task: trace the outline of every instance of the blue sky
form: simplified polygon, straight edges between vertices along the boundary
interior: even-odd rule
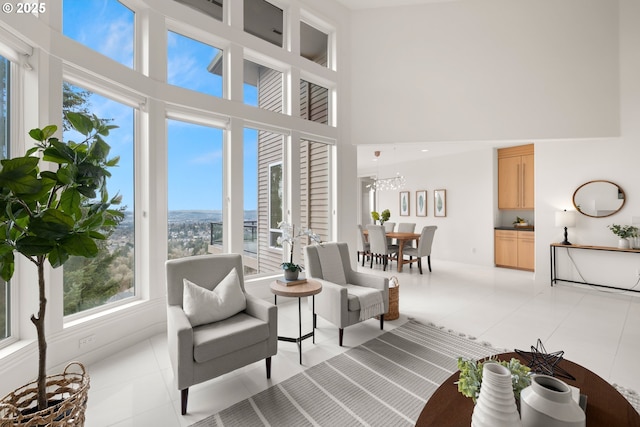
[[[169,210],[222,210],[222,152],[223,130],[168,119],[168,166]],[[63,0],[63,34],[128,67],[133,67],[134,25],[134,13],[116,0]],[[207,72],[207,67],[219,52],[216,48],[169,31],[167,35],[168,54],[167,83],[218,97],[222,97],[222,77]],[[121,156],[120,166],[112,171],[112,177],[108,185],[110,194],[122,193],[124,205],[131,209],[134,198],[133,173],[133,109],[95,94],[90,97],[90,111],[102,118],[111,118],[120,128],[112,132],[107,141],[112,147],[111,154]],[[244,133],[244,202],[245,210],[257,209],[257,131],[247,128]],[[245,85],[245,103],[257,106],[257,92],[255,87]]]

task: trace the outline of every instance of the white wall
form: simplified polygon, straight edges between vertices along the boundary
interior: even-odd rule
[[[571,197],[576,188],[583,183],[595,179],[606,179],[619,184],[626,193],[627,199],[623,209],[613,216],[599,219],[578,215],[576,228],[569,229],[569,240],[573,243],[587,245],[617,246],[617,237],[606,228],[611,224],[631,224],[631,216],[640,216],[640,174],[638,166],[640,158],[640,40],[640,2],[636,0],[619,0],[620,66],[620,89],[621,137],[587,141],[555,142],[549,141],[536,144],[536,269],[539,273],[536,280],[549,280],[549,243],[562,241],[562,231],[554,227],[554,211],[572,207]],[[578,268],[587,281],[625,287],[635,284],[640,261],[638,254],[623,254],[572,250]],[[562,261],[563,275],[579,280],[579,276],[570,266],[570,261],[564,256]]]
[[[640,216],[640,31],[640,0],[538,2],[483,0],[452,2],[421,6],[357,11],[354,21],[353,110],[354,139],[360,142],[409,142],[447,139],[494,140],[502,145],[505,140],[534,142],[535,146],[536,190],[536,281],[550,282],[549,243],[561,241],[563,230],[554,226],[555,211],[573,208],[572,194],[579,185],[596,178],[614,181],[624,189],[628,198],[620,214],[598,220],[578,214],[577,227],[569,230],[569,240],[576,244],[616,246],[618,240],[606,227],[610,224],[631,224],[631,216]],[[433,218],[430,205],[428,218],[416,222],[438,225],[433,258],[492,265],[492,225],[502,223],[495,213],[495,161],[491,150],[416,164],[408,161],[403,172],[409,179],[408,190],[426,189],[447,188],[448,218]],[[638,254],[572,251],[577,266],[587,281],[625,287],[635,284],[640,263]],[[580,280],[565,253],[559,254],[561,276]],[[382,195],[384,202],[397,210],[397,194]],[[472,246],[478,248],[475,255],[470,254]],[[370,49],[377,44],[378,55]]]
[[[406,187],[401,191],[410,191],[410,216],[399,216],[399,191],[378,191],[378,212],[388,208],[391,212],[390,221],[397,223],[402,222],[416,222],[416,232],[420,232],[424,225],[438,225],[432,249],[432,267],[437,268],[437,260],[449,260],[482,265],[493,265],[493,235],[494,217],[492,207],[495,203],[496,192],[494,187],[495,149],[483,149],[454,156],[440,157],[424,161],[409,161],[403,164],[401,168],[380,168],[379,177],[395,176],[398,170],[406,177]],[[436,189],[446,189],[446,217],[435,217],[433,197]],[[427,217],[416,217],[416,190],[427,190]]]
[[[381,8],[354,11],[351,31],[353,42],[352,60],[353,138],[356,143],[383,143],[462,140],[538,140],[544,138],[575,138],[619,135],[618,52],[618,9],[616,0],[461,0],[410,6]]]

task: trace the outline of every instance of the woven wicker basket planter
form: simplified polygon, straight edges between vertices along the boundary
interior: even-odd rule
[[[57,403],[44,410],[37,412],[37,381],[27,384],[5,396],[0,402],[0,427],[34,427],[38,426],[59,427],[84,426],[89,383],[89,377],[83,365],[78,362],[71,362],[65,368],[62,374],[47,376],[47,401]],[[80,373],[69,372],[69,367],[78,366],[82,372]]]
[[[386,320],[395,320],[399,318],[399,283],[398,279],[394,276],[392,276],[389,281],[389,307],[388,312],[384,314],[383,319]]]

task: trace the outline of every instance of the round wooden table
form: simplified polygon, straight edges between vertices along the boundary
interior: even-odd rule
[[[277,296],[292,297],[298,298],[299,333],[297,337],[290,337],[278,336],[278,340],[282,341],[293,342],[297,344],[299,352],[299,363],[302,364],[302,341],[312,336],[312,342],[315,343],[315,295],[322,291],[322,285],[319,281],[308,279],[305,283],[287,286],[277,280],[272,282],[270,286],[271,291],[274,295],[274,302],[277,306]],[[312,296],[312,313],[314,320],[312,331],[302,336],[301,315],[301,297]]]
[[[640,427],[640,416],[630,403],[611,385],[599,376],[578,364],[564,359],[557,365],[575,377],[575,381],[560,378],[568,384],[579,388],[581,394],[587,395],[586,418],[586,427],[610,427],[615,426]],[[436,391],[427,402],[417,421],[416,426],[425,427],[467,427],[471,425],[471,417],[474,405],[472,399],[464,396],[459,392],[455,383],[459,377],[459,372],[454,372]],[[510,360],[513,356],[525,362],[516,352],[497,355],[499,360]]]

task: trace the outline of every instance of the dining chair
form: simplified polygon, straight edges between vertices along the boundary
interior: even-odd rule
[[[397,232],[408,233],[413,233],[415,230],[416,224],[414,223],[399,223],[398,225]]]
[[[397,232],[402,233],[414,233],[416,225],[415,223],[399,223],[397,228]],[[410,244],[413,246],[414,244],[415,243]],[[395,243],[397,244],[397,239]]]
[[[403,249],[403,256],[409,256],[409,267],[412,263],[417,261],[420,274],[422,274],[422,258],[427,256],[428,267],[430,272],[432,271],[431,267],[430,258],[434,236],[437,226],[424,226],[418,244],[417,248],[409,247]],[[416,256],[416,260],[412,258]]]
[[[367,256],[371,256],[370,245],[364,232],[364,228],[360,223],[358,226],[361,242],[362,250],[357,251],[357,257],[358,263],[360,260],[360,255],[362,255],[362,266],[364,266],[365,260]]]
[[[395,242],[393,238],[387,237],[387,243],[393,253],[397,253],[399,249],[397,242]],[[383,224],[386,233],[390,233],[394,232],[394,229],[396,224],[397,223],[388,221]]]
[[[371,259],[370,268],[373,268],[373,256],[380,257],[383,263],[383,271],[385,271],[390,259],[394,259],[393,254],[397,253],[397,249],[387,243],[387,238],[384,226],[380,225],[367,225],[368,239],[370,245]]]

